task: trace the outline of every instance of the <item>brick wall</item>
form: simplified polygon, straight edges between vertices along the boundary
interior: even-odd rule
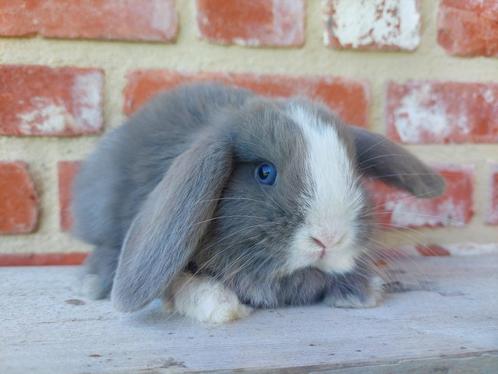
[[[80,263],[89,247],[69,237],[71,184],[80,160],[85,157],[105,131],[119,124],[154,93],[191,80],[214,79],[237,84],[269,96],[307,95],[324,101],[345,120],[383,134],[400,143],[440,170],[449,185],[444,197],[421,201],[377,183],[373,188],[382,223],[397,230],[385,230],[385,244],[392,248],[408,245],[418,253],[426,255],[481,253],[498,249],[498,41],[498,0],[373,0],[369,1],[333,0],[243,0],[232,2],[221,0],[144,0],[139,3],[116,0],[73,2],[58,0],[12,0],[0,2],[0,264],[61,264]]]

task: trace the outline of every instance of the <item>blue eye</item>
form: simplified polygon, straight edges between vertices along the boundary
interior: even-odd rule
[[[256,168],[255,172],[255,176],[258,182],[262,184],[269,185],[273,185],[275,182],[277,176],[277,172],[276,168],[273,164],[269,163],[262,163]]]

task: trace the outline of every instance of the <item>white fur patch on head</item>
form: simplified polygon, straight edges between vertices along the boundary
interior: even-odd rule
[[[296,105],[289,109],[288,114],[301,128],[307,146],[306,175],[307,194],[304,198],[303,204],[307,211],[304,225],[296,232],[288,261],[288,269],[292,271],[307,266],[315,266],[326,272],[344,273],[353,269],[356,257],[361,251],[355,244],[358,217],[363,206],[363,197],[362,192],[357,185],[355,166],[350,158],[347,148],[333,124],[324,123],[322,119],[302,106]]]

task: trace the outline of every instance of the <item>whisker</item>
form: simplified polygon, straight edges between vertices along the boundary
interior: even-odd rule
[[[243,215],[226,215],[224,216],[219,216],[208,219],[194,223],[193,225],[196,225],[208,222],[214,221],[219,219],[234,218],[255,218],[262,219],[266,220],[268,218],[259,216]]]
[[[173,298],[185,288],[192,280],[193,282],[193,278],[199,274],[211,264],[217,260],[216,256],[220,256],[224,252],[234,247],[227,247],[218,252],[207,261],[200,266],[199,267],[193,275],[192,273],[191,281],[186,282],[173,294]],[[268,225],[262,224],[255,225],[249,226],[230,234],[225,236],[208,246],[200,249],[206,251],[214,247],[224,241],[239,234],[245,230],[252,229],[252,228],[265,226],[268,227]]]

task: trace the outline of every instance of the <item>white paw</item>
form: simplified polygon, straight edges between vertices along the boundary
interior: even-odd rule
[[[170,300],[173,304],[174,310],[181,314],[199,321],[212,324],[220,324],[225,323],[246,317],[251,313],[252,309],[240,302],[236,294],[219,282],[207,277],[184,277],[181,281],[176,283]]]
[[[228,290],[217,290],[210,294],[204,295],[200,301],[199,305],[194,310],[191,316],[199,321],[214,324],[222,324],[246,317],[251,313],[252,308],[242,304],[234,293]]]

